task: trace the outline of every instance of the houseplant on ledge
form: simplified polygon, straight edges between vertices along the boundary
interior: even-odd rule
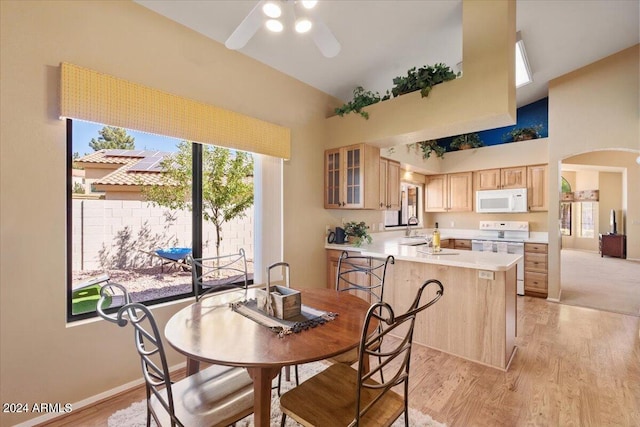
[[[539,132],[542,130],[542,124],[526,127],[514,128],[506,134],[507,139],[514,142],[540,138],[541,136]]]
[[[365,239],[368,243],[372,243],[372,237],[369,235],[367,230],[369,229],[365,222],[350,221],[344,224],[345,234],[349,239],[349,241],[357,247],[361,246]]]
[[[407,144],[408,149],[414,148],[417,151],[421,151],[423,159],[428,159],[432,153],[436,154],[438,158],[443,158],[446,151],[445,147],[439,145],[438,140],[434,139],[434,140],[421,141],[415,143]]]
[[[462,150],[472,148],[482,147],[484,145],[482,141],[477,133],[470,133],[464,134],[458,136],[453,139],[450,146],[457,149]]]

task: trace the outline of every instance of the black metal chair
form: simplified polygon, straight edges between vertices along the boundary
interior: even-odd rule
[[[107,298],[107,289],[103,286],[97,308],[98,314],[104,319],[123,327],[129,324],[133,325],[136,349],[142,362],[142,371],[145,382],[147,406],[147,427],[152,416],[158,426],[228,426],[253,413],[253,382],[244,368],[212,366],[182,380],[172,383],[160,333],[152,313],[146,306],[132,301],[127,291],[122,285],[111,283],[109,287],[118,289],[123,295],[124,304],[113,314],[105,313],[103,306]]]
[[[280,404],[283,414],[281,425],[284,426],[286,416],[290,416],[297,422],[305,426],[389,426],[404,413],[405,426],[409,427],[408,406],[408,396],[411,352],[416,315],[440,300],[444,291],[442,284],[437,280],[428,280],[420,287],[414,300],[407,312],[397,315],[388,303],[378,302],[371,306],[366,316],[359,347],[359,361],[357,369],[344,364],[334,364],[304,382],[299,386],[283,394],[280,399]],[[368,373],[363,368],[364,359],[374,355],[381,358],[381,362]],[[433,296],[427,303],[421,304],[422,294],[431,285],[435,286]],[[366,334],[371,322],[378,322],[380,326],[373,335]],[[376,382],[373,378],[374,374],[383,372],[388,381]],[[402,396],[392,389],[398,386],[402,387]],[[392,333],[394,337],[387,337]],[[382,348],[378,345],[382,341]]]
[[[195,292],[196,302],[209,293],[232,288],[243,287],[248,290],[248,275],[245,251],[241,248],[238,253],[213,257],[199,258],[187,257],[187,263],[191,265],[192,276]]]
[[[336,290],[342,292],[350,292],[366,300],[372,304],[379,302],[384,301],[384,287],[387,269],[388,264],[394,264],[395,260],[393,256],[388,256],[383,259],[367,256],[355,255],[351,255],[344,250],[338,260],[336,278]],[[333,362],[343,363],[351,365],[358,361],[358,351],[355,349],[330,359]],[[364,369],[369,370],[369,360],[364,358]]]

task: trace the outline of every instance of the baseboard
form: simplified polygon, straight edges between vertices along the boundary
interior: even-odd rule
[[[87,407],[107,400],[144,384],[144,379],[141,378],[122,385],[71,404],[74,412]],[[14,427],[31,427],[42,423],[49,422],[57,418],[62,418],[70,414],[48,413],[38,417],[30,419],[22,423],[14,425]],[[182,362],[169,368],[170,373],[178,370],[186,367],[186,362]]]

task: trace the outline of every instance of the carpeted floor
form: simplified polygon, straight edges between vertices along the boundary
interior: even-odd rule
[[[108,422],[108,427],[146,427],[146,408],[145,401],[141,401],[133,404],[127,408],[118,411],[109,417]],[[411,427],[447,427],[444,425],[434,420],[429,416],[409,407],[409,418]],[[298,366],[299,370],[300,382],[325,368],[328,365],[321,362],[316,362]],[[271,406],[271,426],[279,426],[281,415],[278,397],[274,390]],[[241,427],[253,427],[253,414],[237,423],[236,426]],[[282,381],[282,392],[286,391],[295,386],[294,382]],[[404,416],[401,416],[391,427],[399,427],[404,426]],[[286,426],[291,427],[299,425],[290,419],[287,419]],[[156,425],[152,419],[152,426]]]
[[[564,249],[561,253],[561,292],[560,303],[640,316],[640,262],[608,257],[601,257],[598,253]]]

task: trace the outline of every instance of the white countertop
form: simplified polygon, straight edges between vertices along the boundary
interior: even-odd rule
[[[444,265],[455,267],[468,268],[493,271],[505,271],[516,265],[522,256],[514,254],[448,249],[443,249],[441,254],[427,254],[427,246],[411,246],[404,243],[417,243],[421,239],[392,236],[386,237],[384,233],[378,233],[373,236],[373,242],[369,244],[365,243],[358,247],[346,244],[325,244],[326,249],[355,251],[360,252],[365,256],[384,257],[391,255],[398,260]]]

